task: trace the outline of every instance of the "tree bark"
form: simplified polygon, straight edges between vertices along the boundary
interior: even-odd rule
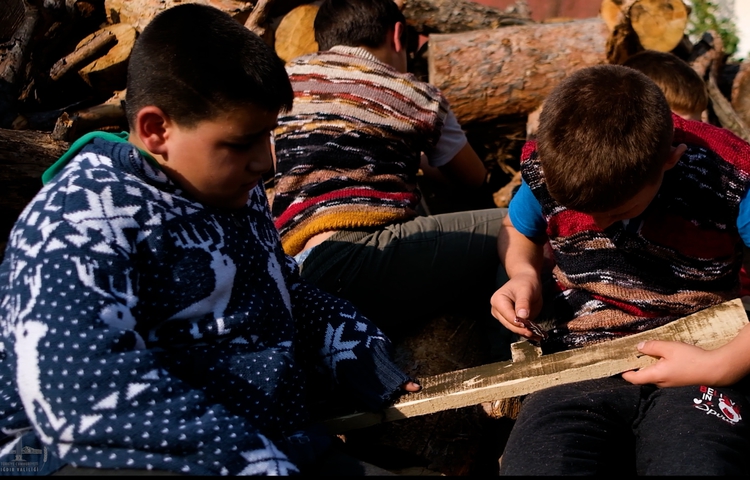
[[[731,104],[739,117],[743,120],[745,124],[750,125],[750,60],[746,59],[740,66],[738,71],[733,81],[731,95]]]
[[[430,35],[428,57],[430,82],[441,89],[450,102],[453,110],[460,122],[464,123],[491,120],[502,115],[527,114],[534,110],[560,81],[574,71],[587,66],[605,63],[605,45],[609,31],[600,17],[561,23],[524,25],[452,34]]]
[[[16,116],[16,103],[18,91],[18,87],[25,61],[29,54],[28,49],[30,43],[39,18],[38,10],[32,6],[25,5],[25,17],[21,23],[14,22],[14,31],[9,34],[9,40],[0,47],[0,128],[6,128],[12,123]]]
[[[108,49],[117,42],[117,37],[108,29],[101,29],[80,42],[74,51],[64,57],[54,64],[50,70],[50,78],[54,81],[58,80],[71,70],[83,63],[89,61],[103,51]]]
[[[493,29],[504,26],[523,25],[534,23],[530,18],[516,14],[505,13],[496,8],[486,6],[472,0],[397,0],[396,3],[401,5],[408,24],[418,32],[426,35],[433,33],[455,33],[483,29]]]

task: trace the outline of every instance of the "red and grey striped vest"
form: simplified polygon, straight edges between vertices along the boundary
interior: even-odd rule
[[[361,48],[337,46],[329,50],[299,57],[288,64],[287,68],[295,95],[292,112],[280,116],[275,138],[277,163],[272,210],[286,253],[294,255],[300,251],[308,239],[319,233],[332,230],[374,228],[413,218],[420,198],[416,185],[420,152],[431,150],[437,142],[449,107],[439,90],[408,73],[400,73]]]
[[[555,258],[553,299],[545,310],[554,324],[543,346],[545,353],[592,344],[654,328],[707,307],[739,296],[739,272],[742,260],[742,242],[736,226],[740,201],[750,181],[750,146],[727,130],[673,116],[675,127],[674,146],[683,143],[689,147],[675,167],[667,171],[658,194],[642,215],[626,224],[620,221],[604,230],[598,228],[590,216],[562,207],[548,194],[534,141],[527,144],[522,155],[522,175],[540,204],[548,225],[547,232]]]

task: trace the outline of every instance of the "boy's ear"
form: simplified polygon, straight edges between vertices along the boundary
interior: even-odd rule
[[[166,147],[169,129],[171,124],[170,118],[159,108],[155,106],[147,106],[139,110],[136,116],[135,127],[135,132],[144,146],[151,154],[160,155],[165,155],[167,151]]]
[[[394,25],[393,32],[393,37],[392,39],[394,50],[398,53],[406,49],[406,45],[401,40],[404,35],[404,30],[406,27],[403,22],[398,22]]]
[[[687,150],[687,146],[684,144],[679,144],[679,145],[671,147],[669,158],[667,160],[664,165],[664,171],[668,170],[674,167],[682,156]]]

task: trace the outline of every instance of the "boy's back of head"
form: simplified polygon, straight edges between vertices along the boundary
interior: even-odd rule
[[[321,51],[328,50],[337,45],[342,45],[354,47],[363,46],[373,48],[380,47],[385,41],[387,32],[398,22],[406,23],[405,17],[394,0],[324,0],[319,9],[314,22],[315,38]]]
[[[546,99],[540,117],[538,135],[538,152],[548,190],[556,201],[567,208],[589,213],[603,212],[617,207],[633,197],[646,185],[657,180],[669,156],[673,131],[670,109],[664,95],[656,84],[643,74],[630,68],[616,65],[598,65],[579,70],[562,81]]]
[[[623,65],[637,70],[645,74],[661,88],[672,110],[677,114],[684,117],[696,119],[708,107],[708,95],[705,83],[698,73],[686,62],[671,53],[646,50],[634,55],[626,60]]]
[[[146,27],[137,40],[130,57],[128,68],[126,112],[132,129],[137,112],[145,106],[154,105],[160,108],[177,123],[188,127],[243,105],[253,105],[269,111],[291,109],[293,94],[283,63],[269,46],[258,36],[227,14],[213,7],[196,4],[181,4],[166,10],[155,17]]]

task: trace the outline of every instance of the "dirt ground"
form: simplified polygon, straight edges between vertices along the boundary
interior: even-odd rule
[[[347,432],[343,438],[350,453],[361,460],[401,475],[492,476],[498,476],[498,462],[513,423],[510,418],[494,418],[486,412],[481,404],[392,422]],[[480,346],[485,345],[482,330],[472,319],[446,316],[434,319],[409,337],[394,341],[397,363],[408,373],[416,377],[431,375],[487,363],[488,351]],[[451,345],[450,349],[435,347]]]

